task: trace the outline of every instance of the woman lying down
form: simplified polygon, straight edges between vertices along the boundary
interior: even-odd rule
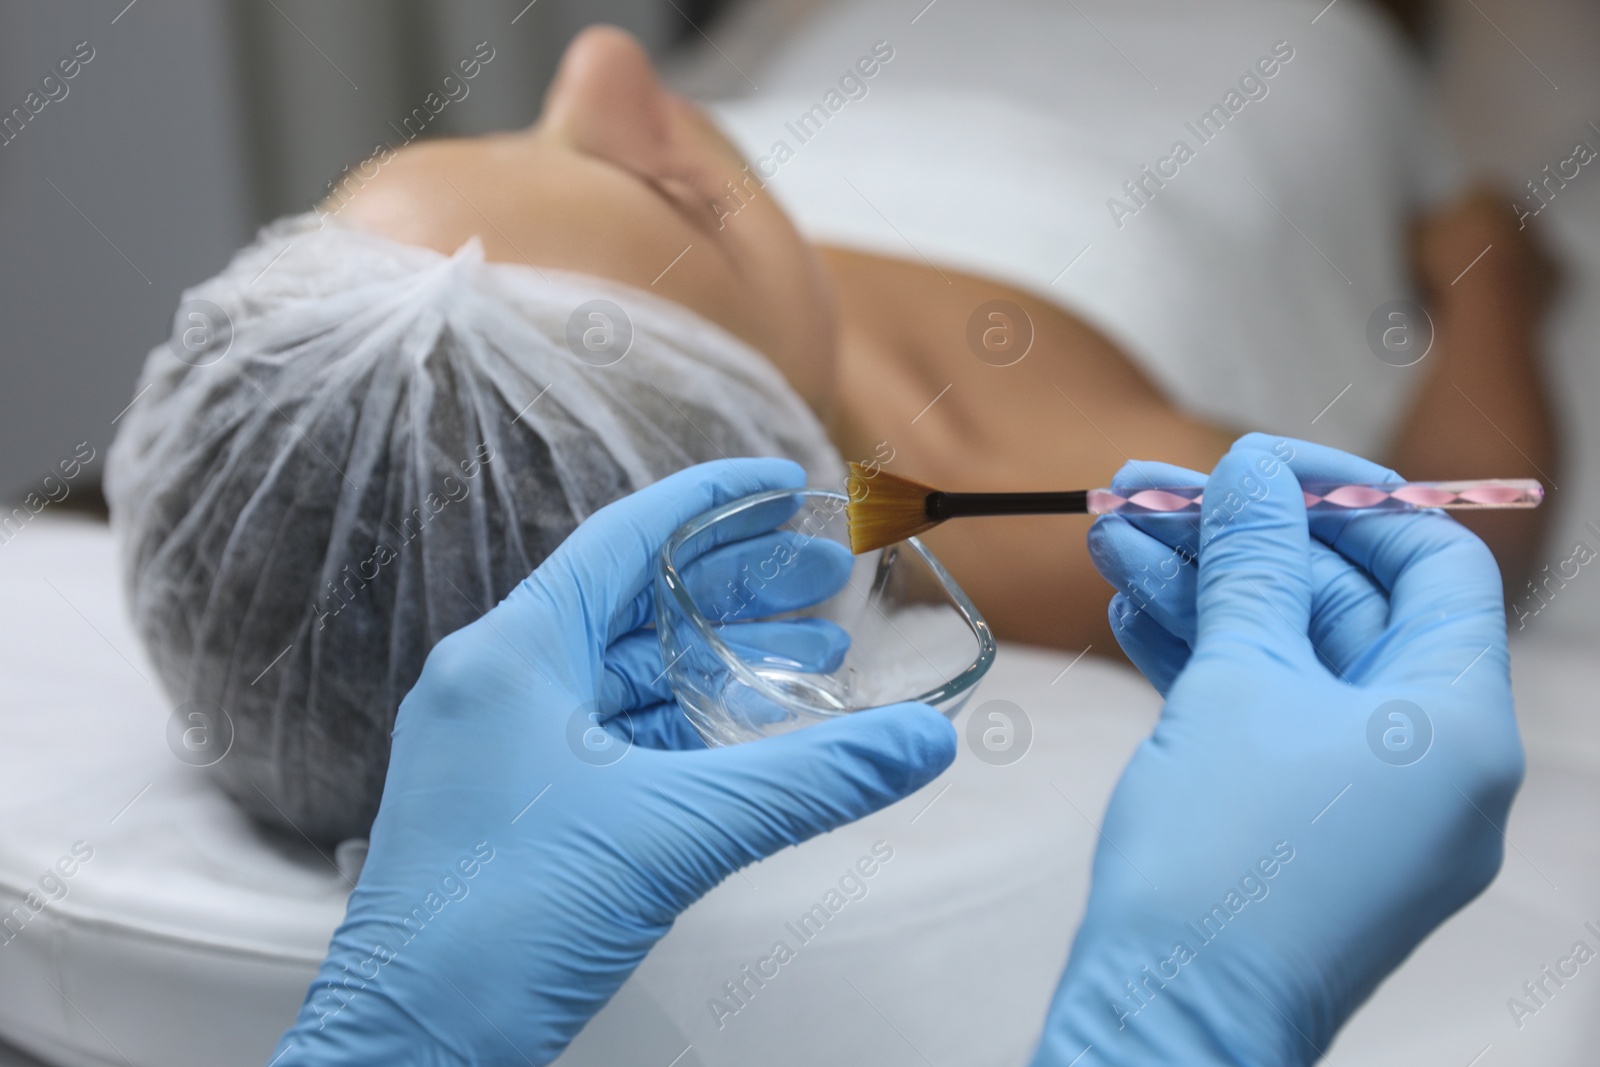
[[[114,450],[108,487],[138,627],[174,700],[206,700],[228,709],[237,733],[221,779],[251,813],[325,841],[364,833],[377,807],[395,712],[435,641],[484,613],[595,509],[676,469],[721,456],[784,455],[806,464],[815,483],[839,485],[843,456],[956,489],[1070,488],[1103,485],[1129,455],[1209,469],[1241,427],[1267,428],[1383,457],[1410,478],[1539,476],[1553,466],[1534,350],[1538,304],[1533,257],[1509,215],[1482,197],[1452,198],[1451,173],[1427,122],[1407,46],[1378,9],[1264,0],[1106,7],[944,0],[912,25],[903,2],[867,0],[818,13],[755,78],[762,91],[709,113],[663,90],[641,48],[618,30],[590,29],[571,46],[532,129],[493,136],[415,144],[355,168],[318,212],[271,225],[219,276],[187,294],[226,310],[232,334],[209,349],[156,348]],[[977,520],[936,531],[934,548],[1006,638],[1070,648],[1114,649],[1078,519]],[[1510,576],[1525,564],[1535,529],[1485,526]],[[1429,305],[1431,345],[1420,315],[1393,319],[1384,305],[1412,296],[1414,278]]]

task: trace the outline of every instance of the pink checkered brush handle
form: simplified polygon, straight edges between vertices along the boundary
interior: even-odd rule
[[[1540,481],[1524,479],[1490,480],[1372,484],[1309,484],[1302,487],[1308,511],[1448,509],[1459,510],[1522,509],[1539,507],[1545,492]],[[1140,488],[1124,494],[1107,489],[1088,490],[1086,496],[1086,509],[1089,514],[1198,514],[1204,505],[1201,487]]]
[[[849,524],[852,550],[859,554],[891,545],[954,518],[984,516],[1113,514],[1136,515],[1197,515],[1203,513],[1202,487],[1130,487],[1122,492],[1106,489],[1040,492],[951,493],[854,463],[849,484]],[[1545,493],[1537,480],[1495,480],[1438,482],[1398,482],[1378,484],[1307,484],[1300,486],[1307,509],[1316,512],[1347,511],[1403,511],[1419,509],[1526,509],[1538,507]],[[1229,499],[1217,504],[1235,512],[1240,507]]]

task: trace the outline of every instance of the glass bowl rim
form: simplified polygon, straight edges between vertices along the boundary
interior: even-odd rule
[[[773,500],[796,496],[840,501],[848,505],[850,497],[836,490],[806,487],[762,491],[725,503],[684,523],[666,540],[658,554],[657,576],[697,634],[740,681],[782,707],[794,709],[791,700],[746,665],[718,635],[710,621],[693,601],[673,559],[687,541],[734,514]],[[895,703],[916,702],[935,705],[966,695],[981,681],[996,660],[997,647],[990,625],[961,586],[920,540],[912,536],[899,544],[910,547],[933,572],[979,645],[977,657],[957,674],[931,690]],[[818,722],[843,716],[804,710],[800,713]]]

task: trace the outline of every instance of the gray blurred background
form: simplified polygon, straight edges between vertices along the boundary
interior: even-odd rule
[[[496,50],[465,99],[444,108],[429,132],[468,133],[529,124],[560,51],[582,26],[603,20],[628,27],[660,55],[717,48],[732,59],[703,66],[679,87],[711,95],[738,84],[729,64],[746,62],[738,23],[762,19],[778,25],[810,4],[850,0],[764,0],[743,4],[747,19],[728,0],[165,0],[4,0],[0,5],[0,119],[9,114],[83,40],[95,58],[0,151],[0,500],[13,500],[39,483],[84,440],[96,449],[95,477],[147,351],[167,336],[181,290],[210,276],[270,218],[311,208],[342,168],[364,159],[480,40]],[[1458,145],[1474,168],[1516,189],[1600,118],[1600,5],[1593,0],[1444,0],[1433,36],[1442,98]],[[1600,239],[1600,197],[1582,190],[1538,226],[1558,250],[1581,256]],[[1596,319],[1579,307],[1555,318],[1552,332],[1591,335]],[[1587,336],[1567,338],[1588,353]]]
[[[118,415],[130,401],[145,353],[166,336],[182,290],[218,271],[259,225],[277,216],[310,209],[342,168],[366,158],[381,139],[400,143],[394,129],[481,40],[496,50],[463,99],[445,106],[428,132],[463,134],[529,124],[561,50],[580,28],[597,20],[623,25],[660,53],[699,33],[718,0],[236,0],[6,0],[0,7],[0,118],[11,113],[79,42],[88,41],[94,56],[0,151],[0,499],[14,499],[35,486],[84,440],[100,455],[89,471],[97,478]]]

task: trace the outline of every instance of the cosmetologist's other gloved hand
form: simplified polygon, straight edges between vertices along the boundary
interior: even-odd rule
[[[1428,933],[1487,886],[1502,862],[1504,822],[1524,766],[1513,714],[1500,578],[1491,554],[1474,536],[1442,514],[1389,512],[1317,518],[1322,537],[1388,596],[1388,620],[1339,678],[1320,660],[1308,637],[1313,605],[1313,551],[1300,486],[1270,439],[1255,434],[1237,443],[1206,483],[1190,654],[1172,683],[1160,721],[1129,763],[1107,809],[1087,909],[1034,1063],[1053,1067],[1134,1064],[1302,1064],[1314,1062],[1362,1000]],[[1371,468],[1327,455],[1317,471],[1361,481]],[[1181,607],[1167,603],[1167,618],[1182,617]]]
[[[386,785],[364,868],[327,957],[274,1064],[548,1064],[609,999],[682,910],[740,867],[895,802],[934,778],[955,756],[954,730],[940,714],[919,704],[880,709],[752,744],[708,751],[685,729],[667,687],[650,622],[653,567],[661,545],[683,521],[756,490],[801,486],[803,471],[785,460],[740,460],[686,470],[596,513],[498,607],[437,645],[399,713]]]
[[[1116,638],[1129,658],[1163,695],[1189,658],[1196,634],[1195,597],[1199,520],[1192,516],[1154,513],[1147,515],[1111,515],[1098,520],[1088,533],[1090,555],[1103,577],[1117,589],[1108,612]],[[1388,624],[1388,595],[1363,572],[1320,540],[1335,536],[1348,514],[1308,514],[1313,539],[1311,543],[1312,611],[1308,634],[1314,649],[1334,673],[1343,676],[1368,649]],[[1402,481],[1398,474],[1379,465],[1321,445],[1290,439],[1261,437],[1260,443],[1293,469],[1302,483]],[[1112,488],[1130,493],[1149,486],[1204,486],[1206,475],[1161,462],[1131,461],[1116,474]]]

